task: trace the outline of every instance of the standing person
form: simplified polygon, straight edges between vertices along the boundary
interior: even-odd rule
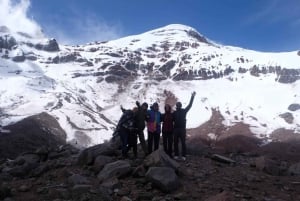
[[[190,109],[192,106],[196,92],[193,92],[191,96],[190,101],[187,107],[183,109],[182,107],[182,103],[181,102],[177,102],[176,105],[176,110],[173,114],[174,128],[174,133],[173,131],[174,137],[174,150],[175,154],[174,159],[180,159],[178,158],[179,154],[178,147],[178,143],[179,139],[180,139],[182,147],[182,160],[186,161],[186,117],[187,113]]]
[[[144,130],[146,126],[145,121],[146,123],[146,119],[147,113],[148,105],[145,101],[141,106],[140,104],[137,100],[136,103],[136,104],[138,108],[135,118],[136,123],[137,127],[137,134],[142,148],[146,156],[147,154],[147,148],[144,134]]]
[[[128,147],[130,131],[133,128],[134,124],[134,114],[132,110],[128,110],[124,109],[121,105],[121,109],[123,113],[118,123],[117,128],[118,132],[120,136],[121,142],[122,155],[125,159],[127,157]]]
[[[174,131],[173,118],[172,109],[170,105],[166,103],[165,108],[165,112],[161,117],[162,125],[162,129],[163,145],[165,153],[167,153],[171,158],[173,157],[172,155],[173,137],[173,129]]]
[[[147,120],[148,138],[148,154],[152,153],[153,143],[154,145],[154,150],[157,150],[159,147],[159,143],[161,128],[161,113],[159,112],[159,108],[158,103],[154,103],[151,108],[152,109],[148,110],[147,116]]]
[[[132,148],[133,150],[134,158],[137,158],[137,129],[138,131],[137,126],[136,121],[135,121],[138,109],[139,108],[135,107],[132,109],[133,113],[133,121],[131,127],[129,128],[128,145],[127,152]]]

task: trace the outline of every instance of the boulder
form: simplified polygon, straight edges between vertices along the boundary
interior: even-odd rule
[[[33,152],[37,149],[41,147],[41,145],[54,149],[61,145],[66,144],[66,134],[64,130],[60,126],[56,119],[52,116],[44,112],[39,114],[28,117],[14,124],[6,126],[2,128],[11,132],[8,134],[0,134],[0,158],[14,158],[21,154],[25,152]]]
[[[176,171],[180,171],[180,167],[179,163],[178,163],[174,160],[169,157],[162,149],[159,149],[153,152],[149,155],[148,155],[144,161],[144,166],[149,167],[154,167],[152,166],[159,167],[169,167],[175,170]]]
[[[255,164],[256,168],[267,173],[271,175],[278,176],[283,175],[286,173],[287,169],[288,168],[286,163],[278,161],[273,160],[268,158],[264,156],[260,156],[262,157],[257,157],[255,160]]]
[[[152,182],[154,186],[161,190],[161,191],[166,193],[171,192],[175,190],[179,187],[179,180],[174,170],[175,169],[173,169],[169,167],[150,167],[146,174],[146,178],[151,182]]]
[[[69,184],[75,185],[84,184],[88,184],[90,183],[88,179],[85,177],[78,174],[74,174],[70,176],[70,178],[69,176],[67,180]]]
[[[296,163],[296,164],[291,165],[288,170],[288,174],[291,175],[300,175],[300,163]]]
[[[100,155],[98,156],[97,156],[94,162],[92,169],[96,174],[99,173],[100,169],[101,171],[105,165],[109,163],[113,162],[113,158],[108,156]]]
[[[78,165],[93,165],[96,158],[100,155],[108,156],[112,156],[116,155],[116,151],[118,150],[118,146],[119,146],[117,142],[116,143],[111,141],[110,142],[106,142],[102,144],[96,145],[85,149],[80,152],[77,162]]]
[[[119,160],[112,163],[106,164],[104,167],[97,176],[100,181],[103,181],[111,177],[115,177],[118,178],[123,176],[127,174],[131,171],[131,166],[129,162],[123,160]]]

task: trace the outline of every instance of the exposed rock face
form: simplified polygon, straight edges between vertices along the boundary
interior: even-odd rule
[[[200,42],[208,43],[209,45],[209,43],[205,37],[200,35],[198,32],[191,30],[190,29],[187,33],[188,35],[194,38],[195,38]]]
[[[279,116],[284,119],[287,123],[292,124],[294,120],[293,114],[289,112],[285,112],[287,113],[280,114]]]
[[[292,83],[300,79],[300,70],[298,69],[283,69],[280,74],[280,76],[278,80],[279,82],[284,83]]]
[[[14,47],[16,44],[17,46],[17,42],[15,38],[9,35],[3,35],[5,36],[0,36],[0,49],[3,48],[3,49],[7,49],[11,50],[13,46]]]
[[[32,151],[36,149],[42,145],[52,148],[62,145],[66,143],[66,134],[64,130],[60,126],[55,118],[46,113],[42,113],[26,118],[15,124],[4,127],[10,133],[0,133],[0,158],[13,158],[23,152]]]
[[[56,40],[55,39],[52,39],[48,40],[46,44],[36,44],[35,47],[36,49],[41,50],[52,52],[59,51],[59,49],[60,51],[59,46]]]
[[[87,62],[87,60],[81,57],[83,56],[79,55],[81,54],[77,52],[73,52],[65,55],[59,56],[54,57],[52,61],[54,63],[60,63],[77,62],[81,63],[83,62]]]
[[[289,104],[288,110],[292,111],[296,111],[300,109],[300,104],[295,103],[290,105]]]

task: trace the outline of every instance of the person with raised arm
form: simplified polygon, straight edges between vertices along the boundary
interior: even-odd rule
[[[182,150],[181,157],[182,155],[182,160],[186,161],[186,118],[187,112],[191,109],[194,99],[196,92],[193,92],[191,96],[190,101],[187,107],[186,108],[182,108],[182,104],[181,102],[177,102],[176,105],[176,109],[173,113],[174,129],[173,133],[174,137],[174,159],[179,159],[179,151],[178,147],[179,139],[181,142]]]

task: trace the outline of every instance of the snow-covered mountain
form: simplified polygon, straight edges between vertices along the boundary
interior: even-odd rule
[[[197,127],[209,120],[212,114],[212,108],[219,110],[224,119],[222,123],[226,126],[231,126],[239,122],[249,124],[251,131],[261,137],[268,137],[275,129],[284,128],[292,130],[296,133],[300,133],[300,51],[276,53],[262,52],[218,44],[208,39],[189,26],[173,24],[141,34],[104,42],[93,42],[88,44],[75,46],[67,46],[58,44],[56,40],[33,36],[24,32],[14,32],[4,26],[0,26],[0,103],[1,125],[7,125],[29,116],[45,111],[56,117],[60,124],[66,131],[69,141],[76,142],[84,146],[92,145],[109,139],[121,114],[120,105],[129,108],[135,107],[135,100],[151,103],[158,102],[162,111],[166,101],[173,105],[177,99],[187,106],[192,90],[197,92],[194,104],[187,117],[187,124],[189,128]]]

